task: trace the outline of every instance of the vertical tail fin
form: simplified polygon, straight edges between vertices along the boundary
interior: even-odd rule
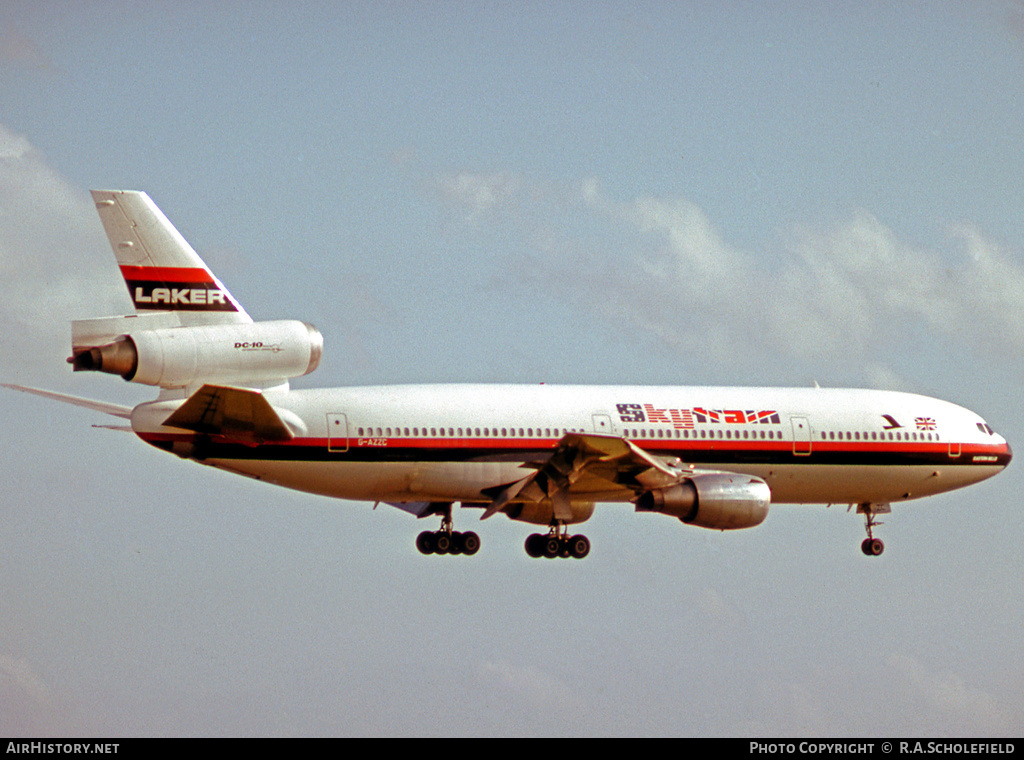
[[[136,310],[147,312],[174,312],[182,325],[252,322],[250,317],[146,193],[138,191],[94,191],[92,195]]]

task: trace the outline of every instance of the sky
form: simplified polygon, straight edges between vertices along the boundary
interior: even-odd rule
[[[131,310],[88,189],[146,190],[255,319],[307,319],[326,336],[322,366],[293,387],[448,381],[869,387],[916,391],[970,407],[1015,445],[1024,439],[1019,397],[1024,366],[1024,2],[952,2],[72,2],[0,0],[0,379],[128,405],[152,399],[152,388],[69,371],[69,321]],[[102,414],[0,389],[6,434],[0,465],[0,735],[77,736],[1019,736],[1024,726],[1021,469],[962,491],[896,506],[877,533],[887,545],[881,558],[862,556],[863,519],[842,506],[775,506],[759,528],[722,534],[604,504],[583,529],[594,547],[585,561],[531,561],[522,546],[533,525],[456,513],[456,529],[478,531],[484,545],[475,557],[421,557],[413,546],[417,532],[437,527],[398,510],[290,492],[176,459],[114,429]]]

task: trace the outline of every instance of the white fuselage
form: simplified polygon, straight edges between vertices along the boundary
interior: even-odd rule
[[[247,445],[161,425],[181,401],[159,401],[139,406],[132,415],[132,427],[145,441],[225,469],[291,488],[346,499],[397,502],[457,502],[482,505],[491,499],[483,490],[520,479],[548,456],[565,433],[585,433],[623,437],[654,456],[673,457],[702,470],[719,470],[755,475],[769,484],[773,503],[882,503],[917,498],[966,486],[999,473],[1013,456],[1004,438],[992,431],[978,415],[957,405],[919,395],[871,390],[613,386],[483,385],[451,384],[363,387],[341,389],[268,391],[264,395],[295,435],[290,441]],[[574,502],[631,501],[637,494],[621,489],[572,493]]]

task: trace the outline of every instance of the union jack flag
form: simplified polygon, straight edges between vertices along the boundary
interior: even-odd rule
[[[931,431],[936,430],[937,426],[934,418],[928,417],[918,417],[914,419],[918,430]]]

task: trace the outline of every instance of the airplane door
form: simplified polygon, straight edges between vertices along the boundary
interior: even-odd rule
[[[603,414],[592,414],[593,427],[593,431],[598,434],[612,434],[613,430],[610,416]]]
[[[348,439],[347,418],[345,414],[339,413],[327,413],[327,440],[328,450],[332,452],[347,452],[349,447]]]
[[[806,417],[790,417],[793,433],[793,454],[799,456],[810,456],[812,447],[810,426]]]

